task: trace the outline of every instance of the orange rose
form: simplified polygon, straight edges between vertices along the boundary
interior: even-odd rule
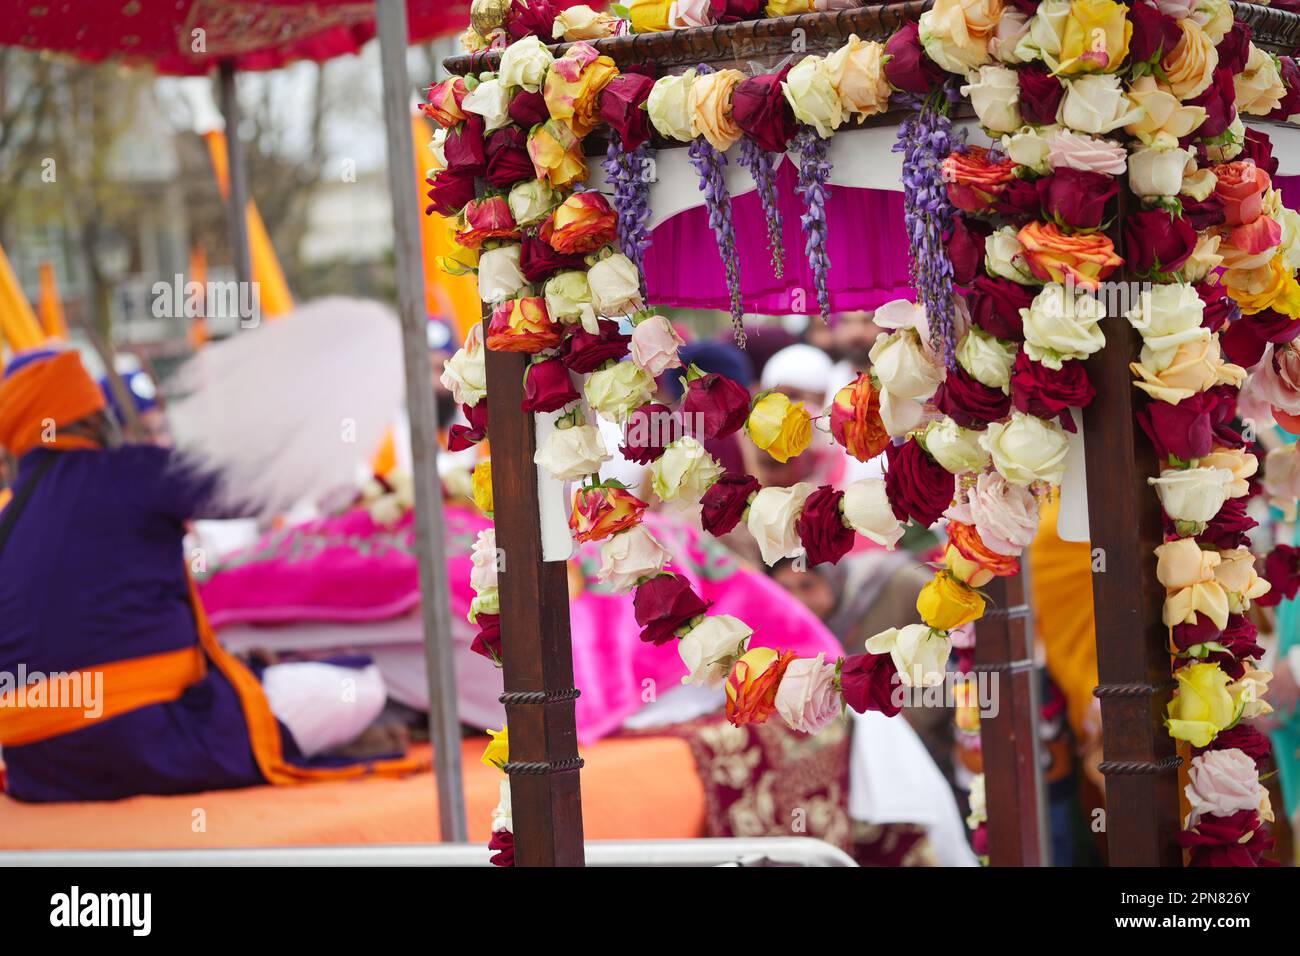
[[[872,382],[869,374],[863,373],[851,383],[840,389],[835,395],[830,414],[830,425],[833,437],[856,459],[865,462],[879,455],[891,441],[890,436],[883,423],[881,413],[880,392]]]
[[[988,160],[989,152],[986,148],[971,146],[964,153],[954,152],[945,159],[941,166],[941,175],[946,187],[949,198],[959,209],[969,212],[982,212],[988,209],[1014,177],[1015,163],[1009,159],[994,163]]]
[[[1082,289],[1095,290],[1104,279],[1124,262],[1115,252],[1112,241],[1102,233],[1066,235],[1054,224],[1044,224],[1036,221],[1028,224],[1018,232],[1017,237],[1025,251],[1025,259],[1035,277],[1045,282],[1065,283],[1068,279]]]
[[[1002,554],[992,551],[984,544],[975,525],[950,520],[947,527],[950,548],[956,551],[961,558],[993,576],[1009,576],[1019,573],[1019,564],[1015,557]],[[964,576],[961,572],[968,569],[959,567],[961,563],[948,554],[946,561],[950,569],[960,578],[968,583],[972,583],[970,574]]]
[[[1225,212],[1225,225],[1237,226],[1251,224],[1262,214],[1265,193],[1272,186],[1268,173],[1249,160],[1241,160],[1210,167],[1216,177],[1215,196],[1222,201]]]
[[[577,137],[582,138],[600,123],[599,100],[601,91],[619,73],[611,57],[599,54],[589,43],[579,41],[569,48],[563,57],[555,60],[547,74],[543,90],[544,100],[552,119],[568,122]]]
[[[493,351],[536,353],[559,345],[561,339],[560,326],[552,322],[547,312],[544,297],[525,297],[503,302],[494,307],[488,330],[487,347]]]
[[[555,189],[561,189],[586,179],[588,171],[580,139],[566,122],[550,119],[531,130],[527,140],[527,150],[537,178],[544,179]]]
[[[566,254],[580,254],[594,251],[614,240],[617,235],[617,215],[603,195],[596,190],[573,194],[555,210],[552,218],[542,227],[541,238],[546,241],[558,252]]]
[[[470,201],[463,211],[464,227],[456,233],[456,241],[462,246],[472,249],[478,249],[485,240],[493,238],[513,238],[517,236],[517,228],[505,196],[495,196]]]
[[[1210,86],[1219,60],[1217,49],[1214,43],[1195,20],[1187,18],[1177,21],[1181,36],[1177,44],[1162,57],[1161,64],[1165,80],[1173,95],[1184,101],[1196,98]]]
[[[760,647],[748,651],[735,662],[726,680],[726,717],[733,725],[739,727],[749,723],[762,724],[776,711],[775,700],[780,683],[787,667],[797,656],[792,652],[780,652],[772,648]]]
[[[647,507],[647,503],[620,486],[591,485],[575,488],[572,510],[569,523],[574,539],[579,542],[599,541],[637,525]]]
[[[461,109],[461,102],[468,93],[464,77],[457,76],[433,85],[429,90],[427,102],[420,107],[424,113],[444,128],[449,128],[466,119],[468,115]]]

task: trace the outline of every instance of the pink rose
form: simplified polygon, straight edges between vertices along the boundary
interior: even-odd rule
[[[1161,13],[1176,20],[1184,19],[1191,16],[1197,5],[1197,0],[1155,0],[1155,5]]]
[[[1188,776],[1189,782],[1184,791],[1191,808],[1190,818],[1192,826],[1200,817],[1208,815],[1226,817],[1238,811],[1259,809],[1263,793],[1254,759],[1236,748],[1205,752],[1192,759]]]
[[[635,326],[631,336],[631,359],[652,376],[657,377],[670,368],[681,367],[678,349],[683,343],[667,318],[661,315],[653,315],[644,319]]]
[[[1018,556],[1033,539],[1038,528],[1038,506],[1033,494],[1025,487],[1012,484],[1001,475],[995,472],[981,474],[973,487],[965,488],[958,501],[944,513],[951,520],[974,525],[986,547],[996,553],[1009,556]]]
[[[672,29],[680,29],[712,25],[716,22],[718,15],[725,6],[721,3],[716,3],[712,0],[674,0],[669,9],[667,25]]]
[[[1122,175],[1126,169],[1127,153],[1123,146],[1113,142],[1061,129],[1049,137],[1049,160],[1054,168],[1062,167],[1111,175]]]
[[[789,663],[780,682],[775,699],[776,710],[794,731],[811,734],[818,732],[840,715],[842,708],[841,698],[835,687],[835,664],[824,662],[824,653],[819,653],[816,658],[797,658]]]
[[[1259,365],[1248,379],[1242,391],[1241,402],[1261,402],[1292,415],[1300,414],[1300,353],[1292,343],[1268,346]]]
[[[643,525],[638,524],[630,529],[614,535],[603,543],[600,551],[602,562],[598,572],[598,578],[609,585],[617,594],[631,591],[641,579],[652,577],[661,571],[671,556]]]

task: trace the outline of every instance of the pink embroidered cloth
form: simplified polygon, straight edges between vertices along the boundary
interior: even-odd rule
[[[202,597],[214,626],[316,622],[352,622],[360,627],[410,612],[419,602],[418,577],[410,515],[392,530],[377,525],[363,509],[270,532],[252,546],[224,557],[200,585]],[[679,682],[686,672],[674,642],[660,647],[640,642],[630,594],[612,594],[597,578],[598,546],[584,546],[575,559],[582,583],[569,600],[576,686],[583,692],[577,703],[578,738],[586,743],[617,730],[628,716]],[[764,573],[742,565],[717,541],[671,517],[649,514],[646,526],[676,558],[670,567],[686,576],[704,599],[714,602],[710,613],[735,615],[755,629],[754,645],[781,647],[811,657],[822,651],[831,659],[843,652],[840,645],[819,620]],[[469,586],[470,550],[478,530],[489,526],[487,519],[459,505],[445,506],[452,622],[463,621],[474,594]],[[467,672],[499,683],[499,674],[481,657],[481,668],[458,668],[462,681]],[[466,652],[468,642],[457,640],[457,654]]]

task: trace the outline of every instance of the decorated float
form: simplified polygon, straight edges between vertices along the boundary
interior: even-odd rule
[[[736,725],[776,721],[813,734],[847,709],[897,713],[895,691],[940,683],[955,637],[975,625],[974,668],[1000,680],[1000,715],[981,724],[988,810],[971,815],[993,864],[1039,863],[1042,824],[1035,774],[1027,610],[1020,561],[1048,497],[1061,496],[1061,532],[1090,542],[1111,865],[1260,865],[1270,844],[1266,741],[1250,721],[1269,710],[1251,606],[1294,597],[1300,573],[1293,547],[1251,551],[1249,499],[1260,495],[1293,522],[1300,467],[1293,443],[1263,454],[1262,429],[1295,430],[1300,407],[1300,220],[1274,183],[1280,156],[1300,154],[1292,116],[1300,113],[1300,15],[1228,0],[952,0],[864,5],[748,0],[640,0],[602,14],[580,6],[558,13],[540,0],[476,0],[463,54],[427,96],[442,168],[430,171],[428,211],[452,217],[459,249],[445,268],[476,272],[485,314],[445,373],[470,423],[453,442],[491,441],[491,458],[475,472],[476,501],[496,522],[475,544],[472,618],[482,649],[503,667],[508,728],[484,756],[505,772],[492,843],[500,863],[580,865],[583,842],[565,565],[577,542],[600,542],[603,580],[633,597],[643,641],[676,644],[693,683],[725,686],[727,717]],[[909,526],[946,526],[947,552],[916,600],[923,623],[883,630],[856,656],[806,659],[769,645],[743,618],[711,612],[642,520],[649,503],[598,473],[609,456],[596,417],[623,427],[622,455],[650,466],[654,497],[694,511],[712,534],[747,526],[767,561],[838,562],[861,536],[891,548]],[[829,408],[814,408],[681,364],[675,331],[655,305],[712,304],[720,287],[742,344],[746,312],[802,312],[823,321],[846,309],[872,307],[882,328],[868,373],[841,383]],[[739,432],[779,462],[802,454],[820,427],[861,462],[884,456],[885,474],[846,485],[762,487],[753,476],[724,469],[704,443]],[[877,302],[879,261],[907,249],[913,295]],[[902,191],[898,222],[853,200],[857,187]],[[685,379],[677,408],[652,402],[656,376]],[[693,228],[661,229],[698,206]]]

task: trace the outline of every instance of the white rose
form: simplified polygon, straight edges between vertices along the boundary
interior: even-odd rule
[[[1181,191],[1188,158],[1193,152],[1189,149],[1167,149],[1156,147],[1143,147],[1132,152],[1128,161],[1130,189],[1142,199],[1151,199],[1175,196]]]
[[[795,528],[795,523],[802,511],[807,498],[816,487],[811,483],[801,482],[789,487],[768,486],[759,490],[749,505],[747,521],[748,529],[759,545],[763,561],[769,566],[784,558],[792,558],[805,551]]]
[[[684,142],[692,140],[691,121],[691,112],[688,107],[690,89],[696,72],[692,69],[680,74],[661,77],[655,81],[647,100],[646,107],[653,125],[663,137]]]
[[[598,578],[607,584],[617,593],[623,593],[633,590],[642,579],[656,575],[672,557],[643,525],[638,524],[605,540],[600,549],[602,562],[597,574]]]
[[[745,652],[748,639],[752,636],[752,630],[740,620],[729,615],[707,615],[703,621],[685,633],[679,643],[679,653],[689,672],[682,680],[683,684],[718,685],[726,678],[735,659]]]
[[[1197,243],[1191,256],[1184,262],[1181,272],[1186,280],[1194,283],[1203,280],[1223,262],[1223,256],[1218,252],[1222,237],[1207,231],[1198,235]],[[1300,267],[1300,260],[1296,266],[1287,265],[1290,270]]]
[[[616,253],[599,261],[588,270],[587,279],[591,290],[593,304],[598,314],[608,317],[627,315],[637,311],[643,307],[640,291],[640,275],[634,263],[622,253]]]
[[[630,411],[646,403],[655,391],[655,381],[646,371],[631,361],[618,361],[607,365],[590,374],[584,386],[584,396],[592,408],[603,417],[614,422],[621,422]]]
[[[695,503],[725,470],[707,451],[695,437],[687,435],[677,439],[667,446],[662,454],[651,466],[652,490],[662,501],[681,499]]]
[[[1148,483],[1154,486],[1166,514],[1173,520],[1202,524],[1212,519],[1226,502],[1234,474],[1229,469],[1213,468],[1188,468],[1184,469],[1165,469],[1158,478],[1148,478]]]
[[[961,88],[961,93],[969,97],[981,125],[991,132],[1009,133],[1020,128],[1023,124],[1019,106],[1019,81],[1016,71],[1000,65],[984,65],[977,70],[977,81],[969,83]]]
[[[883,480],[876,478],[865,478],[851,483],[845,490],[842,506],[845,519],[856,532],[892,551],[904,532],[902,524],[893,512]]]
[[[981,444],[990,454],[994,468],[1010,483],[1020,485],[1028,485],[1037,480],[1059,485],[1065,473],[1065,460],[1069,445],[1069,436],[1056,422],[1046,422],[1034,416],[1016,410],[1008,423],[991,423],[980,439]]]
[[[1017,236],[1017,229],[1013,226],[1005,226],[994,231],[988,238],[985,245],[985,268],[993,276],[1005,278],[1020,284],[1035,285],[1039,282],[1029,270],[1024,257],[1024,249]]]
[[[498,75],[501,83],[508,87],[521,87],[530,92],[536,92],[541,89],[554,58],[552,54],[535,35],[529,35],[514,42],[502,52],[498,69]]]
[[[869,354],[872,368],[883,388],[898,398],[923,399],[932,395],[943,379],[943,373],[927,356],[915,331],[910,329],[900,330],[878,337]]]
[[[990,459],[990,455],[980,442],[981,432],[960,427],[952,418],[946,417],[927,426],[922,443],[933,459],[952,474],[981,471]]]
[[[911,624],[901,628],[890,628],[867,639],[864,650],[873,654],[889,653],[903,685],[910,686],[935,686],[943,682],[946,663],[950,653],[951,641],[943,632],[936,631],[923,624]]]
[[[1081,75],[1068,82],[1058,115],[1060,122],[1071,129],[1092,134],[1103,134],[1136,121],[1141,115],[1141,108],[1133,106],[1125,94],[1118,75],[1110,74]]]
[[[513,218],[518,225],[525,226],[540,222],[558,205],[559,198],[555,191],[543,180],[527,179],[514,185],[508,194],[507,202]]]
[[[487,303],[496,304],[516,297],[527,283],[520,268],[521,246],[517,243],[510,243],[480,252],[478,271],[478,286],[480,299]]]
[[[1037,8],[1034,15],[1030,20],[1028,32],[1018,45],[1017,54],[1025,62],[1041,58],[1053,64],[1059,61],[1062,37],[1071,8],[1070,0],[1044,0]]]
[[[1300,213],[1290,208],[1285,207],[1280,210],[1277,219],[1281,227],[1282,235],[1278,251],[1282,257],[1283,263],[1288,272],[1294,272],[1300,269]]]
[[[1033,300],[1029,308],[1020,309],[1025,337],[1025,350],[1030,358],[1056,370],[1061,369],[1064,360],[1086,358],[1104,346],[1105,340],[1099,324],[1105,313],[1105,306],[1093,296],[1082,292],[1074,294],[1059,283],[1049,283]]]
[[[498,586],[497,551],[494,528],[490,527],[479,531],[473,546],[471,554],[472,567],[470,577],[471,586],[476,593],[481,593]]]
[[[589,332],[597,335],[598,327],[587,273],[581,270],[571,270],[558,273],[546,281],[543,290],[548,314],[552,320],[568,324],[579,323]]]
[[[508,88],[495,77],[481,82],[462,99],[461,110],[481,115],[485,122],[485,133],[508,126],[511,122],[508,113],[508,108],[511,97]]]
[[[476,323],[470,327],[463,346],[445,363],[440,380],[441,384],[449,390],[458,405],[475,406],[486,394],[486,379],[483,344],[483,329],[481,324]]]
[[[534,457],[534,463],[559,480],[579,480],[589,475],[598,473],[601,465],[614,457],[606,450],[597,427],[587,424],[566,428],[556,428],[537,450]]]
[[[1165,352],[1186,343],[1203,338],[1207,330],[1202,327],[1204,302],[1191,285],[1183,283],[1164,283],[1151,286],[1140,293],[1137,305],[1126,313],[1126,317],[1143,338],[1144,346],[1152,352]]]
[[[972,327],[957,347],[956,358],[961,367],[974,378],[987,387],[1000,389],[1005,393],[1009,392],[1011,372],[1017,350],[1015,343],[1001,340],[976,327]]]
[[[1026,126],[1011,134],[1002,137],[1001,143],[1008,156],[1012,161],[1041,175],[1048,174],[1052,171],[1049,136],[1057,127],[1044,127],[1040,130],[1030,126]]]

